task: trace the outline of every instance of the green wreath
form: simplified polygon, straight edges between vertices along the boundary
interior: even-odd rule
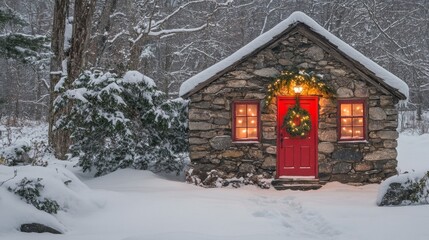
[[[311,124],[310,115],[308,111],[302,108],[297,104],[297,105],[288,109],[288,113],[284,116],[282,127],[285,128],[286,132],[292,136],[293,137],[304,137],[308,134],[311,129]]]

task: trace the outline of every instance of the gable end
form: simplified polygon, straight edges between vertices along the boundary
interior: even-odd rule
[[[353,59],[346,54],[342,52],[339,48],[331,43],[323,36],[311,30],[307,25],[303,24],[297,24],[297,31],[304,35],[312,41],[317,45],[326,51],[334,56],[337,60],[341,62],[374,86],[381,91],[387,94],[391,94],[397,98],[401,100],[405,100],[406,96],[400,92],[386,83],[379,77],[374,73],[364,66],[359,62]]]

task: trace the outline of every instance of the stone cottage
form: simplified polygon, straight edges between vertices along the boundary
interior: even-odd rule
[[[254,181],[263,178],[275,178],[277,183],[295,183],[309,180],[314,182],[338,181],[346,183],[376,183],[397,173],[397,112],[395,105],[408,97],[408,86],[400,79],[370,60],[329,32],[303,13],[295,12],[290,17],[225,59],[184,82],[180,89],[180,96],[189,100],[189,146],[191,169],[188,173],[188,180],[200,185],[213,185],[220,179],[248,178]],[[332,94],[323,94],[324,87]],[[288,84],[278,85],[284,80]],[[299,69],[295,73],[289,69]]]

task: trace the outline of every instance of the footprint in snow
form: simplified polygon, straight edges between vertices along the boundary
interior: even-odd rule
[[[311,239],[315,238],[318,239],[329,239],[340,234],[340,232],[334,228],[317,212],[304,208],[300,202],[296,201],[294,197],[285,197],[279,201],[275,199],[271,199],[264,196],[250,199],[248,200],[256,204],[260,209],[252,213],[253,216],[259,218],[264,218],[277,223],[282,227],[288,229],[287,234],[292,236],[296,235],[297,237],[302,236],[306,236]]]
[[[262,210],[261,211],[257,211],[252,214],[254,217],[267,218],[275,218],[275,214],[274,216],[270,211]]]

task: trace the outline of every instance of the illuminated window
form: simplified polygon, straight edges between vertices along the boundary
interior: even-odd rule
[[[259,114],[260,116],[259,107],[259,101],[236,101],[233,105],[233,139],[237,141],[252,141],[259,140]]]
[[[338,123],[339,129],[339,140],[365,140],[366,132],[366,117],[365,100],[339,100],[339,119],[338,117],[339,125]]]

